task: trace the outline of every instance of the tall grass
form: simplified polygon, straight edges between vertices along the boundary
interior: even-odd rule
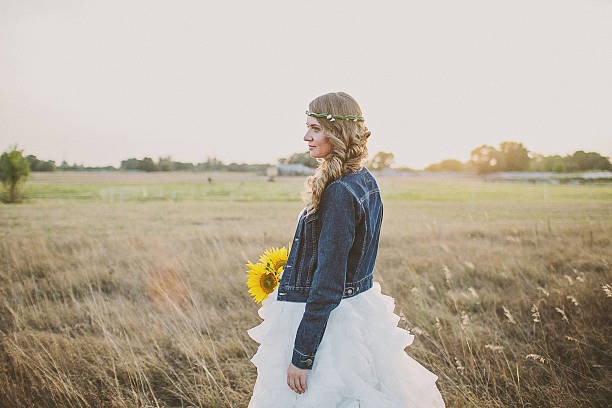
[[[258,348],[245,331],[261,321],[246,289],[244,262],[255,259],[264,247],[286,245],[292,237],[300,202],[291,198],[301,189],[301,183],[282,181],[269,187],[282,198],[270,201],[258,198],[251,201],[181,200],[106,202],[102,200],[36,199],[23,206],[0,206],[0,407],[246,407],[257,374],[249,360]],[[388,195],[375,274],[384,292],[395,298],[401,326],[416,334],[416,340],[406,351],[440,377],[438,383],[448,407],[606,407],[611,394],[612,276],[612,208],[608,201],[579,195],[581,186],[563,186],[572,199],[555,199],[555,189],[549,187],[547,201],[529,196],[525,186],[503,187],[505,200],[470,200],[473,186],[444,183],[422,184],[394,179],[379,181]],[[443,197],[448,186],[446,199],[392,197],[415,190]],[[260,183],[258,195],[265,198],[266,183]],[[611,194],[603,186],[595,196]],[[227,184],[237,188],[241,185],[231,178]],[[483,192],[488,185],[475,186]]]

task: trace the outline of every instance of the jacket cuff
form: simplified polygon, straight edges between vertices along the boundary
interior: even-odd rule
[[[314,362],[314,356],[306,355],[298,351],[294,347],[293,351],[292,360],[291,359],[292,364],[298,368],[303,369],[311,369]]]

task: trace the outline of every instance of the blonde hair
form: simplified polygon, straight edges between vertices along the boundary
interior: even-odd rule
[[[323,192],[329,183],[348,173],[362,170],[364,159],[369,156],[366,144],[371,133],[362,121],[344,120],[340,119],[332,121],[325,118],[317,118],[328,140],[332,147],[330,153],[323,159],[318,159],[319,163],[314,174],[308,177],[305,183],[305,190],[301,197],[308,202],[306,207],[308,215],[317,211]],[[320,96],[311,101],[309,105],[309,111],[313,112],[340,115],[351,115],[362,116],[362,112],[356,100],[345,92],[332,92]]]

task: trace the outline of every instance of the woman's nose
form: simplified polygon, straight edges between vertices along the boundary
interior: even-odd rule
[[[303,140],[305,141],[309,141],[313,140],[311,136],[310,137],[309,132],[305,132],[307,133],[305,134]]]

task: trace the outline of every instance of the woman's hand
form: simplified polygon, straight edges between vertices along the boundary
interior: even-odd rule
[[[301,369],[297,367],[290,363],[287,373],[287,383],[290,388],[297,393],[300,394],[306,391],[306,377],[310,370],[306,369]]]

